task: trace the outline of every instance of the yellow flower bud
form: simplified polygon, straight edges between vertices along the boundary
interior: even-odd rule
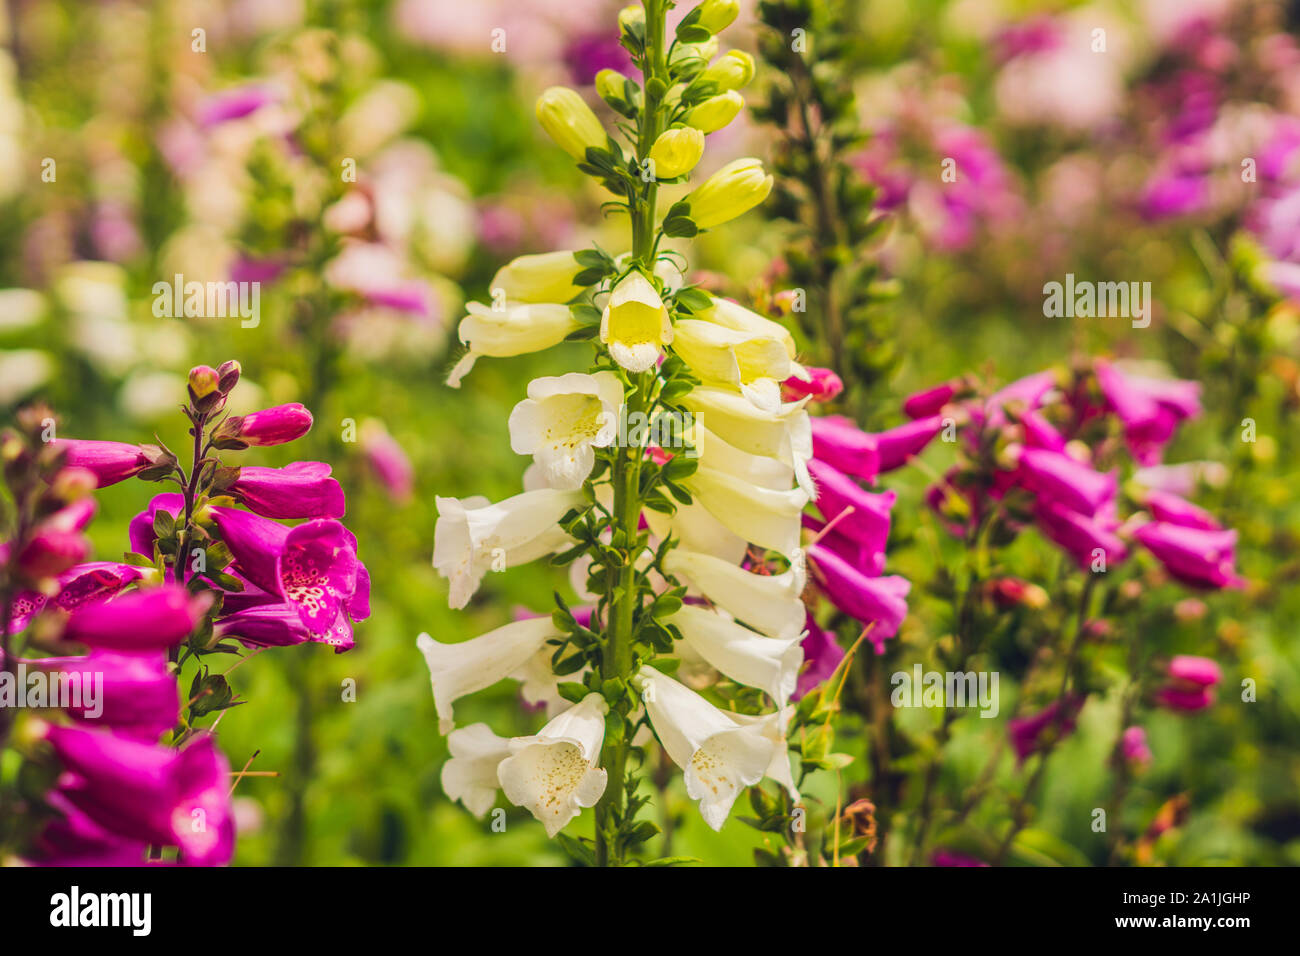
[[[769,194],[773,185],[773,177],[765,173],[761,160],[754,158],[742,158],[731,162],[715,173],[687,197],[690,209],[690,217],[700,229],[708,229],[736,218],[762,202]]]
[[[654,176],[658,179],[672,179],[685,174],[695,167],[702,156],[705,144],[703,132],[690,126],[667,130],[657,138],[648,156],[653,163]]]
[[[547,89],[539,98],[536,105],[536,115],[540,124],[558,145],[576,159],[585,161],[585,150],[590,147],[602,148],[606,146],[606,133],[600,122],[578,93],[571,89],[557,86]]]
[[[488,291],[495,296],[498,290],[503,291],[507,303],[566,303],[583,290],[572,281],[582,268],[571,251],[559,251],[549,253],[520,256],[505,265],[494,275]]]
[[[687,116],[686,121],[689,125],[706,133],[711,133],[726,126],[737,116],[744,105],[744,99],[735,91],[727,92],[710,98],[693,108]]]
[[[739,0],[706,0],[700,6],[701,15],[698,23],[712,33],[716,34],[731,24],[739,14]]]
[[[622,100],[624,96],[626,77],[618,71],[606,68],[599,71],[594,78],[594,83],[597,93],[605,100]]]
[[[684,61],[697,59],[701,60],[706,64],[718,54],[719,42],[716,36],[697,43],[679,43],[674,46],[669,60],[670,64],[677,64]]]
[[[742,51],[732,50],[713,63],[701,73],[699,79],[703,81],[711,81],[717,84],[719,89],[723,91],[740,89],[747,85],[754,78],[755,66],[752,56]]]
[[[621,9],[618,15],[618,22],[622,30],[627,31],[632,24],[638,24],[644,27],[645,21],[645,13],[643,5],[639,3],[633,3]]]

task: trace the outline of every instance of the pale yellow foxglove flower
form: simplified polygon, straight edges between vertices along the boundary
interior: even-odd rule
[[[641,272],[634,270],[621,280],[610,294],[603,312],[599,332],[600,341],[606,344],[614,361],[626,370],[636,373],[643,372],[652,367],[661,355],[663,347],[673,341],[673,328],[670,316],[655,288]]]
[[[467,307],[469,315],[462,319],[458,329],[459,340],[468,347],[468,351],[457,363],[449,375],[447,384],[455,389],[480,357],[511,357],[542,350],[557,345],[580,326],[568,306],[557,304],[506,304],[501,308],[489,307],[479,303],[470,303]]]
[[[504,297],[506,303],[566,303],[582,292],[583,288],[574,284],[574,279],[584,268],[575,260],[573,251],[558,251],[517,257],[497,271],[488,288],[494,298]]]
[[[607,148],[607,135],[599,120],[577,92],[566,87],[555,86],[545,90],[536,103],[536,116],[543,128],[560,147],[579,161],[584,161],[588,147]]]
[[[734,91],[728,91],[705,100],[691,109],[685,119],[686,123],[706,134],[714,132],[730,124],[744,107],[745,101],[739,93]]]
[[[690,172],[701,159],[705,145],[704,134],[699,130],[688,126],[665,131],[657,138],[650,151],[649,158],[653,163],[653,174],[658,179],[672,179]]]
[[[800,644],[802,631],[783,638],[769,637],[736,623],[730,616],[717,611],[691,605],[683,605],[678,611],[664,618],[664,622],[677,627],[686,646],[719,672],[744,685],[761,689],[776,701],[778,706],[784,706],[795,689],[799,671],[803,661],[803,650]]]
[[[620,410],[623,398],[622,384],[612,372],[602,371],[594,374],[574,373],[536,379],[529,383],[526,399],[514,406],[508,424],[512,448],[516,453],[532,455],[549,487],[570,490],[580,488],[595,464],[595,448],[607,447],[617,438]]]

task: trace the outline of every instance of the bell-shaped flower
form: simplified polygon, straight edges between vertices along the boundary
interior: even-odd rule
[[[1159,463],[1165,445],[1170,441],[1179,423],[1184,420],[1197,417],[1201,412],[1199,383],[1187,380],[1161,379],[1124,372],[1109,363],[1100,360],[1095,363],[1097,380],[1107,404],[1123,424],[1127,443],[1135,459],[1142,465],[1150,466]]]
[[[339,484],[331,475],[331,466],[318,462],[296,462],[281,468],[243,466],[227,492],[257,514],[273,519],[342,518],[345,512],[345,497]]]
[[[719,831],[736,799],[744,789],[759,782],[772,764],[777,747],[758,725],[741,725],[696,693],[653,668],[643,665],[638,675],[647,714],[656,734],[670,757],[683,770],[688,797],[700,802],[700,810],[707,824]]]
[[[1165,522],[1173,525],[1217,531],[1223,528],[1210,513],[1179,496],[1165,491],[1156,490],[1146,492],[1143,504],[1157,521]]]
[[[786,556],[792,556],[799,546],[801,526],[800,516],[809,499],[807,492],[797,488],[783,491],[761,487],[718,469],[701,467],[681,483],[701,504],[729,530],[748,541]]]
[[[839,376],[831,369],[816,367],[809,367],[805,370],[807,377],[792,375],[782,383],[782,396],[785,401],[796,401],[805,398],[817,403],[830,401],[842,393],[844,386]]]
[[[663,347],[673,342],[674,330],[670,315],[654,285],[638,270],[633,270],[614,287],[603,310],[599,332],[600,341],[606,345],[614,362],[630,372],[639,373],[651,368],[662,354]]]
[[[1065,454],[1038,448],[1022,448],[1019,454],[1018,465],[1022,481],[1032,491],[1037,493],[1040,501],[1055,502],[1084,515],[1094,515],[1116,496],[1117,487],[1115,473],[1101,473]]]
[[[185,588],[172,584],[165,584],[158,587],[133,591],[92,601],[80,606],[69,619],[63,633],[64,639],[101,649],[123,651],[141,651],[162,649],[179,643],[193,631],[211,603],[211,595],[191,595]]]
[[[652,533],[661,540],[671,537],[677,540],[677,548],[668,553],[674,553],[679,550],[710,555],[732,565],[738,565],[744,558],[748,545],[746,540],[731,531],[700,504],[696,502],[689,505],[678,504],[672,516],[650,510],[643,511],[643,516]]]
[[[921,452],[942,431],[944,424],[942,417],[937,415],[926,418],[918,419],[879,433],[874,436],[878,459],[878,470],[883,473],[893,470],[904,465],[913,457]]]
[[[574,373],[534,379],[528,386],[528,398],[516,405],[509,418],[511,446],[516,453],[532,455],[550,487],[565,490],[579,490],[595,464],[595,448],[609,446],[617,437],[623,390],[619,378],[609,371],[601,371],[594,374]]]
[[[684,644],[716,670],[739,683],[763,690],[782,707],[795,689],[803,657],[799,634],[785,638],[768,637],[739,624],[723,613],[692,605],[685,605],[662,620],[680,629]]]
[[[664,571],[679,578],[714,604],[722,608],[738,619],[773,639],[788,639],[800,636],[805,620],[805,608],[800,598],[805,582],[803,572],[796,566],[781,574],[769,575],[755,573],[707,553],[694,552],[679,546],[668,551],[661,562]]]
[[[812,417],[811,425],[813,454],[816,459],[825,462],[844,474],[867,480],[873,480],[881,469],[880,456],[877,437],[858,428],[851,420],[843,416]]]
[[[1100,558],[1107,568],[1120,563],[1128,557],[1128,548],[1115,533],[1120,523],[1115,517],[1115,507],[1112,501],[1096,515],[1086,515],[1054,501],[1038,502],[1035,511],[1035,519],[1040,531],[1069,554],[1081,570],[1090,571]]]
[[[277,595],[297,609],[302,623],[320,639],[332,644],[338,618],[344,614],[356,621],[369,615],[368,600],[369,578],[356,553],[356,538],[335,519],[316,519],[291,528],[237,509],[215,506],[207,510],[234,559],[239,573],[265,592]]]
[[[18,633],[28,626],[34,616],[43,610],[56,609],[70,613],[93,601],[107,599],[135,582],[150,582],[158,578],[158,572],[150,569],[112,562],[87,562],[68,569],[54,579],[55,595],[50,597],[35,591],[20,591],[15,595],[10,625],[11,633]]]
[[[517,257],[498,270],[489,284],[489,292],[495,296],[504,294],[505,301],[515,303],[567,303],[583,291],[583,287],[576,285],[573,279],[584,269],[577,261],[572,251],[557,251]]]
[[[809,612],[805,626],[806,631],[802,644],[806,664],[800,674],[792,700],[798,700],[830,678],[839,666],[845,655],[844,651],[836,641],[834,633],[822,629]]]
[[[797,804],[801,798],[791,769],[789,746],[786,733],[795,709],[791,706],[785,706],[772,713],[762,715],[728,714],[731,720],[742,727],[754,727],[774,744],[772,758],[764,773],[764,777],[773,780],[785,789]]]
[[[1187,655],[1177,655],[1172,658],[1166,668],[1170,682],[1156,691],[1156,701],[1167,709],[1188,712],[1205,709],[1214,703],[1214,687],[1222,680],[1222,673],[1218,664],[1212,659]]]
[[[783,340],[775,335],[731,329],[717,323],[695,319],[683,319],[675,325],[673,349],[704,383],[738,388],[755,406],[775,411],[781,404],[780,383],[791,376],[792,363]]]
[[[446,383],[456,389],[464,376],[468,374],[479,357],[511,357],[543,350],[556,345],[581,326],[566,304],[514,304],[507,301],[499,308],[486,306],[480,303],[468,303],[467,314],[458,325],[458,338],[469,349],[452,370]]]
[[[313,629],[305,624],[297,606],[289,603],[267,603],[239,609],[224,615],[214,623],[214,632],[220,638],[234,638],[247,646],[262,647],[293,646],[308,642],[322,643],[333,647],[340,653],[356,646],[352,628],[346,616],[339,613],[324,630]],[[223,606],[223,611],[231,608],[229,603]],[[274,595],[267,595],[274,601]]]
[[[724,91],[740,89],[748,85],[755,73],[755,64],[752,55],[740,50],[731,50],[714,62],[700,74],[699,81],[715,83],[717,88]]]
[[[1072,694],[1056,700],[1035,714],[1010,720],[1007,724],[1007,733],[1017,757],[1018,765],[1047,744],[1049,740],[1063,738],[1074,731],[1077,716],[1085,701],[1084,695]]]
[[[494,806],[500,785],[498,768],[503,760],[510,756],[509,739],[497,736],[486,723],[477,723],[461,728],[457,728],[446,736],[450,757],[444,764],[441,773],[441,783],[444,791],[451,800],[460,802],[477,817],[483,817]]]
[[[441,730],[445,735],[454,725],[453,703],[459,698],[484,689],[515,674],[552,639],[561,636],[548,616],[512,622],[465,642],[454,644],[437,643],[427,633],[419,635],[417,644],[429,668],[433,693]]]
[[[913,419],[929,417],[938,413],[952,400],[957,393],[957,383],[947,382],[913,394],[905,399],[902,406],[904,412],[908,417]]]
[[[896,635],[907,612],[906,598],[910,590],[910,581],[900,576],[870,577],[852,566],[833,550],[820,543],[809,547],[807,551],[813,579],[837,608],[866,625],[871,625],[867,636],[879,655],[885,653],[884,641]]]
[[[1238,533],[1234,530],[1216,530],[1182,526],[1160,521],[1152,521],[1136,529],[1134,537],[1157,558],[1172,577],[1194,588],[1203,589],[1242,588],[1246,582],[1235,572],[1235,550]]]
[[[66,772],[58,785],[60,794],[104,829],[135,840],[180,847],[181,862],[193,865],[220,865],[229,861],[234,846],[234,820],[229,798],[229,767],[209,734],[201,734],[181,751],[112,734],[70,727],[46,726],[43,731]]]
[[[748,454],[776,459],[799,470],[813,454],[813,444],[810,420],[804,408],[806,400],[781,405],[775,409],[759,407],[742,394],[733,390],[714,387],[701,386],[693,389],[682,399],[682,403],[699,421],[733,447]]]
[[[816,505],[827,522],[835,522],[834,531],[859,543],[872,555],[884,552],[891,525],[891,512],[897,496],[895,492],[873,493],[865,491],[853,480],[828,464],[814,459],[808,466],[816,484]],[[880,572],[877,566],[872,573]]]
[[[128,524],[128,536],[133,553],[152,559],[156,537],[154,530],[155,515],[160,511],[164,511],[174,518],[178,517],[184,509],[184,497],[179,493],[172,492],[157,495],[152,498],[147,509],[134,516]]]
[[[590,694],[546,724],[538,734],[510,739],[508,747],[511,754],[498,765],[498,775],[503,792],[510,803],[527,808],[545,827],[548,837],[553,837],[584,808],[594,806],[605,790],[608,773],[597,766],[604,737],[605,716],[609,707],[599,694]]]
[[[496,566],[502,570],[532,561],[569,546],[573,541],[557,523],[568,511],[581,505],[584,499],[581,492],[546,488],[525,492],[494,504],[481,497],[462,499],[436,498],[439,515],[435,528],[433,563],[439,574],[450,582],[449,607],[463,608],[475,592],[487,571]]]

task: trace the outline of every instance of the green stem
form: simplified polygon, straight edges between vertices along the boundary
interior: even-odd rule
[[[620,551],[620,565],[609,578],[613,596],[600,669],[602,679],[627,681],[631,676],[633,631],[640,600],[635,563],[641,511],[640,472],[643,449],[635,446],[619,449],[611,475],[614,494],[612,517],[615,547]],[[607,722],[601,762],[609,782],[595,809],[595,855],[598,866],[620,865],[623,861],[617,838],[624,799],[630,731],[627,721],[613,715]],[[664,49],[666,12],[663,0],[646,0],[646,54],[642,64],[646,105],[641,115],[637,147],[637,160],[644,161],[663,128],[662,97],[667,88],[667,69]],[[632,255],[649,274],[654,267],[657,182],[646,182],[640,196],[631,195]],[[652,389],[653,371],[635,377],[627,401],[629,413],[644,412]]]

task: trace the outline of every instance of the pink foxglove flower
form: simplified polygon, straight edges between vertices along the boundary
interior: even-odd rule
[[[1192,712],[1208,708],[1214,702],[1214,688],[1223,677],[1217,662],[1207,658],[1181,655],[1171,659],[1166,670],[1171,681],[1156,692],[1156,700],[1164,707],[1175,711]]]
[[[181,642],[194,630],[211,601],[208,595],[192,595],[184,588],[170,583],[158,587],[135,591],[86,603],[74,612],[68,622],[63,635],[65,640],[86,644],[92,648],[123,651],[138,651],[162,649]]]
[[[95,476],[97,487],[107,487],[134,476],[150,466],[151,462],[145,450],[141,446],[108,441],[58,439],[54,444],[65,456],[64,460],[67,466],[88,470]]]
[[[322,518],[342,518],[345,512],[344,494],[337,480],[331,477],[331,466],[318,462],[296,462],[282,468],[240,467],[238,477],[228,489],[229,493],[254,512],[264,517],[276,519]]]

